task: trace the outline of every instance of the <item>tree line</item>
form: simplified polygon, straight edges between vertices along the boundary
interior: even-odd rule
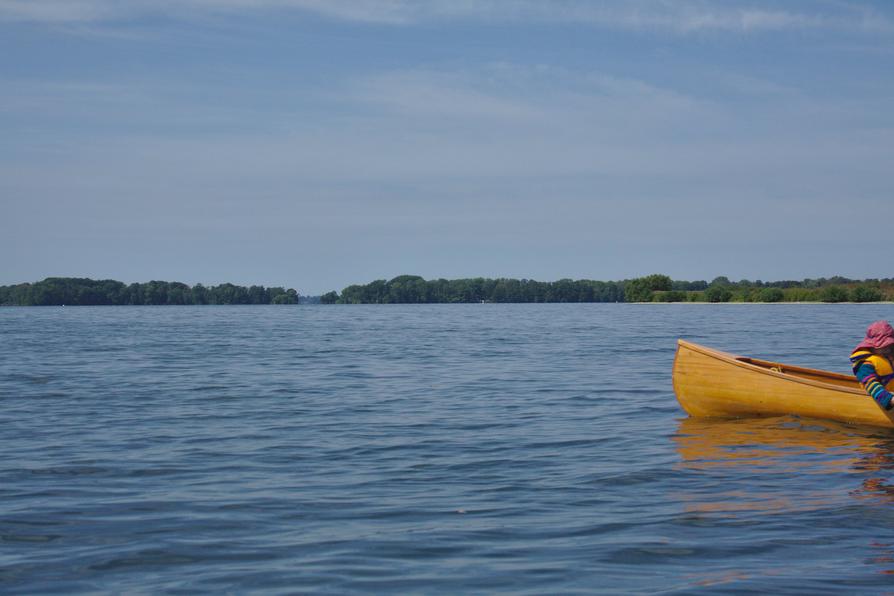
[[[541,282],[524,279],[494,279],[478,278],[453,280],[439,279],[427,281],[419,276],[403,275],[389,281],[377,280],[369,284],[348,286],[340,293],[330,292],[321,296],[320,301],[324,304],[342,303],[353,304],[460,303],[494,302],[505,303],[582,302],[623,302],[623,287],[616,282],[607,282],[584,280],[560,280],[556,282]]]
[[[768,282],[745,280],[734,282],[721,275],[710,282],[673,280],[668,275],[654,274],[648,276],[620,281],[604,281],[563,279],[555,282],[541,282],[527,279],[485,278],[424,280],[421,276],[404,275],[388,280],[377,280],[367,284],[347,286],[341,293],[333,291],[319,297],[322,304],[475,303],[482,302],[505,303],[635,302],[872,302],[894,300],[894,278],[858,280],[839,277]]]
[[[55,306],[68,305],[77,306],[114,305],[225,305],[248,304],[297,304],[300,296],[296,290],[279,287],[267,287],[255,285],[247,287],[226,283],[214,286],[205,286],[199,283],[192,286],[178,282],[155,281],[127,284],[113,280],[96,280],[85,278],[73,278],[51,277],[39,282],[5,286],[0,286],[0,306]]]
[[[605,281],[564,279],[553,282],[503,278],[496,279],[482,278],[426,280],[419,276],[406,275],[345,287],[341,293],[332,291],[319,297],[319,303],[326,304],[481,303],[662,302],[871,302],[894,300],[894,278],[857,280],[839,277],[768,282],[745,280],[734,282],[721,275],[710,282],[673,280],[662,273],[620,281]],[[296,290],[281,287],[239,286],[228,283],[209,286],[160,281],[126,284],[119,281],[53,277],[34,283],[0,286],[0,305],[10,306],[97,305],[183,305],[296,304],[303,299]]]

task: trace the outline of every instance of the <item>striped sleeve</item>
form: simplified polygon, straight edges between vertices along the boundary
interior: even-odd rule
[[[892,398],[894,398],[894,394],[886,390],[884,386],[881,382],[874,366],[870,362],[863,361],[854,368],[855,375],[870,396],[886,410],[892,409]]]

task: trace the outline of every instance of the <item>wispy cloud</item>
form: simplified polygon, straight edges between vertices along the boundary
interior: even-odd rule
[[[301,273],[321,291],[405,271],[448,276],[479,274],[537,276],[585,275],[595,256],[622,254],[600,277],[631,276],[638,267],[670,271],[677,261],[700,262],[715,275],[741,254],[754,254],[754,237],[786,238],[779,248],[801,256],[794,266],[812,267],[819,253],[831,272],[848,272],[847,251],[828,249],[828,238],[858,244],[865,232],[848,214],[861,209],[884,215],[890,212],[889,157],[894,150],[888,92],[814,97],[788,78],[785,85],[751,76],[710,77],[710,84],[692,89],[679,80],[575,67],[512,62],[460,67],[409,65],[389,70],[332,74],[315,86],[281,77],[277,85],[255,89],[248,69],[228,77],[131,73],[122,79],[48,81],[4,78],[0,87],[12,91],[0,97],[0,186],[11,216],[0,219],[0,249],[23,256],[5,274],[10,283],[39,277],[34,271],[59,272],[59,254],[72,256],[72,275],[105,266],[112,276],[231,279],[241,270],[249,281],[294,270],[296,238],[315,257],[303,260]],[[755,264],[741,276],[792,275],[765,269],[767,259],[754,257]]]
[[[346,95],[347,99],[369,104],[408,116],[462,118],[469,119],[482,118],[491,121],[508,121],[529,120],[538,116],[539,110],[531,101],[494,88],[493,80],[488,80],[465,73],[412,70],[391,72],[365,77],[351,86]]]
[[[780,4],[755,1],[715,2],[708,0],[605,0],[601,2],[578,0],[432,0],[421,2],[410,0],[127,0],[0,0],[0,20],[57,23],[79,23],[125,21],[159,15],[177,19],[234,13],[269,11],[289,11],[320,15],[334,19],[378,24],[403,25],[432,21],[459,20],[497,22],[575,23],[608,28],[669,31],[682,34],[703,31],[755,32],[794,29],[846,29],[891,31],[894,26],[889,18],[867,5],[834,3]]]
[[[438,131],[451,138],[458,127],[468,136],[486,138],[525,135],[530,139],[557,139],[560,146],[570,138],[590,135],[608,142],[637,136],[662,134],[694,119],[706,123],[716,116],[717,108],[710,101],[633,78],[624,78],[600,72],[572,70],[555,66],[500,63],[462,71],[445,71],[420,69],[393,71],[366,76],[340,90],[338,100],[352,104],[354,112],[381,119],[398,118],[417,130]],[[545,164],[554,161],[543,156]]]
[[[456,71],[409,69],[368,74],[299,95],[278,87],[275,94],[295,98],[275,104],[247,93],[237,79],[215,83],[212,93],[192,94],[189,80],[163,85],[137,79],[114,84],[14,82],[17,93],[0,101],[0,116],[28,123],[29,151],[44,151],[43,143],[58,137],[93,147],[85,163],[74,163],[72,176],[95,163],[118,162],[115,171],[140,175],[157,178],[149,163],[169,173],[162,179],[194,179],[200,186],[208,180],[246,180],[252,183],[283,179],[298,187],[316,181],[324,185],[361,183],[372,180],[400,183],[412,180],[520,177],[615,176],[720,179],[732,172],[777,172],[778,166],[804,159],[803,172],[834,163],[862,163],[861,168],[872,170],[886,152],[890,133],[855,140],[855,114],[884,114],[882,98],[872,105],[843,105],[840,99],[825,101],[754,79],[732,79],[723,83],[742,100],[764,95],[773,101],[749,103],[747,123],[738,104],[685,92],[635,78],[555,67],[499,64]],[[811,130],[824,130],[821,142]],[[9,150],[22,153],[22,142]],[[209,105],[207,95],[221,98]],[[134,163],[120,163],[135,154]]]

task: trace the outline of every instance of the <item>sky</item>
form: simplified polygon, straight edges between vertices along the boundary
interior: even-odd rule
[[[56,276],[287,286],[311,295],[408,273],[429,278],[494,277],[619,280],[659,272],[678,279],[799,279],[842,275],[854,278],[890,277],[894,210],[894,3],[828,0],[773,2],[729,0],[0,0],[0,285]]]

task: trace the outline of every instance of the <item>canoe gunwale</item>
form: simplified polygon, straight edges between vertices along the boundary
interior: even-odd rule
[[[678,345],[674,364],[676,369],[676,359],[679,355],[680,349],[688,349],[731,365],[746,369],[748,371],[770,376],[783,380],[853,395],[866,396],[865,391],[858,387],[851,388],[788,374],[784,370],[796,371],[843,380],[852,380],[857,383],[856,379],[836,373],[816,369],[812,369],[757,359],[746,358],[729,353],[692,343],[682,339],[678,339]],[[773,370],[753,363],[760,362],[770,366],[778,366],[783,372]],[[674,387],[676,391],[676,375],[674,375]]]

